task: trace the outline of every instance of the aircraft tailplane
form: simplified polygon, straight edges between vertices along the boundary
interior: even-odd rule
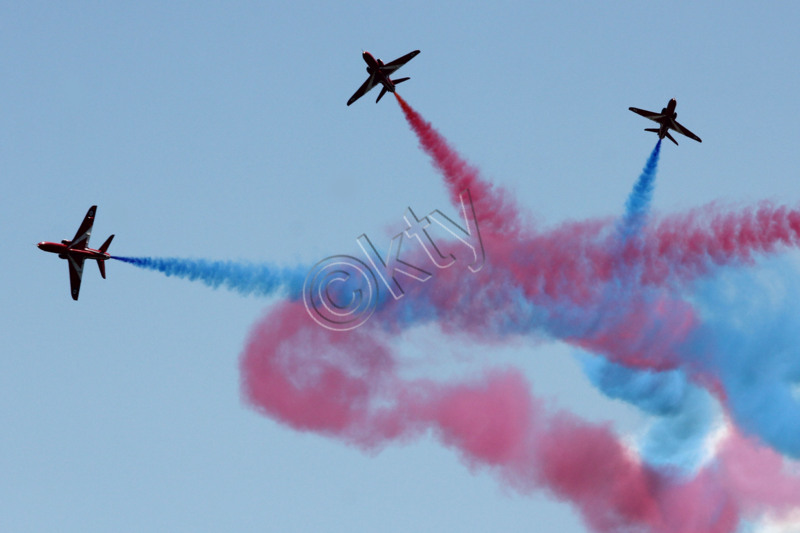
[[[669,132],[665,132],[666,137],[670,139],[671,141],[677,145],[678,145],[677,141],[671,136]]]
[[[392,80],[392,82],[396,85],[410,79],[410,77],[404,77],[406,78],[401,78],[396,80]]]
[[[386,86],[382,87],[382,88],[380,93],[376,100],[376,103],[380,101],[380,100],[384,95],[387,91]]]

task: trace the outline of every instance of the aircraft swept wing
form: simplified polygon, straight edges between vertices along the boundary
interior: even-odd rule
[[[71,295],[74,300],[78,300],[82,278],[84,262],[86,258],[80,257],[72,257],[68,256],[67,261],[69,269]]]
[[[394,60],[389,63],[384,65],[382,70],[387,73],[393,73],[421,52],[419,50],[415,50],[399,58]]]
[[[71,242],[70,240],[69,249],[80,250],[86,249],[88,245],[89,240],[94,221],[94,218],[96,210],[96,206],[92,206],[88,211],[74,237]]]
[[[351,97],[346,104],[349,106],[369,91],[376,85],[380,82],[377,81],[375,74],[369,76],[367,79]]]
[[[671,123],[670,128],[679,133],[690,138],[699,142],[703,141],[696,135],[683,126],[679,123],[673,119],[671,119]]]

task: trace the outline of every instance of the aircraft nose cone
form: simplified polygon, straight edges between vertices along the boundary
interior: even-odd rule
[[[41,249],[43,247],[44,243],[45,242],[39,242],[37,245],[37,247]]]

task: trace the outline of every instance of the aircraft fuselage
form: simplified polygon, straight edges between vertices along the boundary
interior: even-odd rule
[[[662,108],[662,113],[666,118],[658,122],[660,124],[658,135],[660,139],[666,138],[664,137],[667,136],[670,125],[670,117],[673,121],[677,117],[677,113],[675,111],[676,105],[677,103],[675,98],[671,98],[666,108]]]
[[[375,75],[380,83],[390,92],[395,93],[395,86],[391,79],[383,72],[382,68],[384,65],[381,60],[377,60],[368,52],[364,50],[362,56],[367,66],[367,71],[371,76]]]
[[[71,241],[63,241],[59,243],[43,241],[37,244],[38,248],[44,251],[57,254],[61,259],[67,259],[67,256],[80,257],[85,259],[100,260],[107,260],[111,258],[109,253],[102,252],[99,250],[89,248],[81,249],[70,249],[69,245]]]

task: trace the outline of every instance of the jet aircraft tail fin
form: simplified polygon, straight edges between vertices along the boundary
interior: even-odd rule
[[[99,249],[99,252],[106,253],[110,245],[110,244],[114,237],[114,233],[108,237],[108,238],[101,246]],[[107,278],[106,277],[105,268],[105,260],[97,258],[97,262],[100,273],[103,279]]]
[[[111,242],[114,237],[114,233],[108,237],[108,238],[101,246],[98,251],[105,253],[109,247],[109,246]]]
[[[376,100],[376,103],[380,101],[380,100],[384,95],[387,91],[386,86],[382,87],[382,88],[380,93]]]

